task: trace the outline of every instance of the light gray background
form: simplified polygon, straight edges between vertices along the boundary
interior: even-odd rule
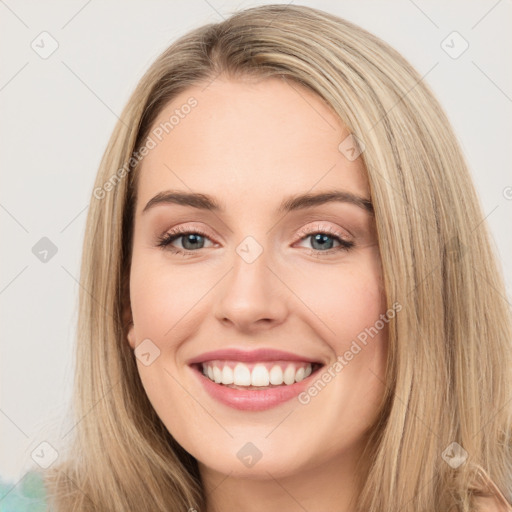
[[[16,481],[32,465],[31,452],[44,440],[57,447],[70,427],[63,420],[70,396],[80,257],[87,208],[98,164],[118,116],[139,78],[158,54],[180,35],[201,24],[220,21],[236,9],[267,3],[212,0],[168,1],[32,1],[0,0],[0,50],[1,166],[0,213],[2,261],[0,279],[1,334],[0,477]],[[512,211],[511,138],[512,127],[511,0],[473,1],[324,1],[296,2],[335,13],[370,30],[400,51],[418,70],[437,95],[448,114],[465,153],[502,262],[509,298],[512,290],[512,240],[510,221]],[[451,32],[458,31],[470,45],[458,59],[451,58],[440,45]],[[46,30],[58,43],[58,49],[44,60],[30,46]],[[31,251],[40,238],[47,237],[59,248],[57,254],[44,264]]]

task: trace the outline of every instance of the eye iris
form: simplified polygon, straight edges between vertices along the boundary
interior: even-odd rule
[[[325,248],[329,249],[332,248],[332,242],[333,244],[332,238],[331,236],[326,234],[319,233],[313,236],[313,246],[314,248],[316,242],[320,244],[319,248]],[[329,239],[331,239],[330,245],[329,243]],[[329,245],[329,247],[326,246]],[[315,249],[317,248],[316,246]]]
[[[192,251],[203,248],[206,236],[196,232],[190,232],[179,235],[170,235],[161,241],[160,245],[164,247],[171,244],[174,240],[182,240],[183,249],[186,251]],[[312,243],[315,251],[324,252],[320,249],[328,250],[332,249],[334,240],[342,241],[338,237],[325,232],[317,232],[303,237],[303,239],[312,238]],[[340,246],[348,250],[353,244],[348,242],[346,242]]]
[[[196,244],[198,240],[203,239],[203,246],[204,244],[204,240],[202,235],[190,233],[191,234],[184,235],[182,236],[183,240],[183,247],[188,250],[191,249],[197,249],[198,245],[194,245],[194,241]],[[187,243],[190,243],[188,242],[192,242],[192,246],[191,247],[187,247]],[[198,248],[202,248],[202,245],[201,247]]]

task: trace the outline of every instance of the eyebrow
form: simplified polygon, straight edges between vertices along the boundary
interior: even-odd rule
[[[290,196],[282,201],[276,213],[278,214],[288,212],[306,209],[332,202],[340,202],[353,204],[361,208],[368,213],[373,215],[374,211],[373,206],[370,200],[347,191],[333,190],[313,194],[309,193]],[[216,199],[208,195],[200,193],[193,193],[169,190],[156,194],[146,205],[142,211],[143,214],[157,205],[166,204],[174,204],[192,207],[198,209],[222,213],[226,210]]]

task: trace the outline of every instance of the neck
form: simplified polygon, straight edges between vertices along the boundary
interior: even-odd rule
[[[322,512],[328,510],[332,512],[354,512],[360,483],[357,471],[365,471],[366,466],[360,463],[360,450],[353,450],[341,454],[313,467],[311,466],[292,474],[273,474],[272,470],[262,471],[255,477],[238,477],[218,472],[199,463],[200,472],[206,497],[206,512],[225,512],[229,510],[242,510],[246,512],[259,512],[263,509],[267,512],[295,511]]]

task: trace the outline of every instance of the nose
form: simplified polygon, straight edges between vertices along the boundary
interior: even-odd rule
[[[265,250],[253,261],[247,260],[235,253],[233,260],[233,267],[221,284],[218,293],[218,298],[215,302],[214,311],[216,318],[227,327],[231,326],[241,332],[250,333],[275,327],[283,322],[288,314],[290,293],[274,268],[269,268],[269,263]]]

